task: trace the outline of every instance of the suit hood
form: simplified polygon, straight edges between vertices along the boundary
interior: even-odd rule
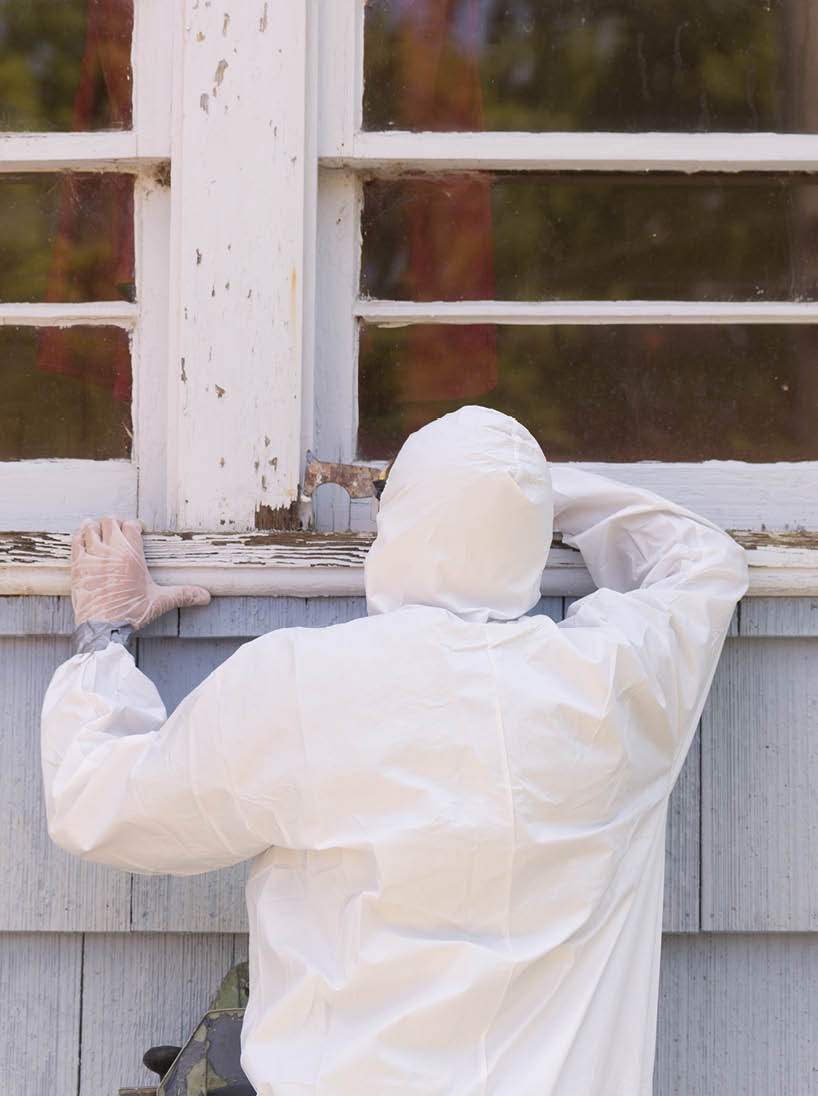
[[[442,607],[469,621],[512,620],[527,612],[540,598],[540,582],[551,542],[553,519],[551,484],[547,461],[533,436],[514,419],[496,411],[472,406],[444,416],[409,436],[391,467],[378,514],[376,538],[364,566],[369,615],[391,611],[410,604]]]

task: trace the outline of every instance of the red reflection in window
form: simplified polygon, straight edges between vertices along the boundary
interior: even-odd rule
[[[409,129],[484,130],[483,99],[478,62],[479,13],[477,0],[468,0],[466,22],[458,18],[455,36],[455,15],[463,9],[458,0],[414,0],[402,25],[398,55]],[[461,176],[442,176],[435,181],[454,199],[446,211],[438,202],[413,209],[409,226],[411,279],[421,300],[446,300],[459,295],[473,299],[494,299],[494,265],[490,180]],[[409,341],[410,364],[400,398],[405,401],[474,398],[492,390],[497,382],[497,362],[494,329],[471,328],[464,347],[464,332],[433,332],[427,328],[412,330]],[[464,243],[455,250],[445,247],[453,235]]]
[[[79,131],[90,129],[98,108],[99,96],[104,93],[110,108],[110,123],[113,128],[131,128],[132,122],[130,47],[133,29],[133,0],[89,0],[85,46],[80,73],[80,80],[74,104],[73,129]],[[127,340],[117,340],[111,366],[100,373],[97,360],[70,354],[57,329],[44,329],[40,335],[36,368],[111,387],[114,397],[124,402],[131,400],[131,367]],[[133,176],[111,175],[106,184],[111,190],[113,250],[111,279],[115,284],[131,287],[123,295],[133,300],[134,242],[133,197]],[[63,301],[71,298],[66,284],[70,277],[69,260],[74,244],[81,234],[82,180],[69,177],[65,180],[62,206],[46,300]]]

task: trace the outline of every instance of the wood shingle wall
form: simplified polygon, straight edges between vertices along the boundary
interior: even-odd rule
[[[745,599],[736,616],[696,739],[671,800],[667,848],[665,922],[655,1096],[807,1096],[818,1093],[818,770],[818,599]],[[0,1027],[3,1092],[20,1096],[114,1096],[120,1085],[151,1083],[140,1056],[151,1044],[183,1042],[229,968],[246,955],[246,916],[242,899],[246,866],[186,879],[135,876],[82,863],[52,847],[45,829],[39,770],[39,709],[51,673],[68,654],[72,616],[67,598],[0,597],[0,826],[0,980],[9,1017]],[[171,708],[245,639],[278,627],[327,625],[360,616],[365,610],[359,598],[222,598],[208,607],[169,614],[141,634],[137,658]],[[543,599],[537,610],[559,618],[566,607],[562,599]]]

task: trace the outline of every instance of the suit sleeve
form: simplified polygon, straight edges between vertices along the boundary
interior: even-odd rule
[[[274,844],[285,845],[296,839],[305,814],[296,789],[303,760],[293,689],[293,645],[285,631],[246,644],[194,690],[168,719],[157,691],[123,647],[113,642],[100,651],[76,656],[57,669],[45,696],[41,727],[41,756],[49,834],[59,846],[82,858],[141,873],[193,874],[237,863]]]
[[[650,492],[565,466],[553,467],[555,522],[566,542],[579,548],[598,590],[570,606],[564,627],[575,632],[576,640],[593,642],[592,633],[603,629],[618,654],[612,672],[612,691],[620,696],[642,697],[631,709],[644,732],[672,758],[675,775],[690,744],[707,695],[736,603],[747,590],[747,565],[745,551],[712,523]]]

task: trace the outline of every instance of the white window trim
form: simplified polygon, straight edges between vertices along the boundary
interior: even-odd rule
[[[136,302],[93,302],[85,304],[0,303],[0,324],[66,327],[77,324],[111,324],[130,332],[133,367],[132,419],[134,439],[132,459],[103,461],[41,460],[0,463],[0,527],[8,529],[69,529],[88,513],[116,513],[132,516],[138,513],[151,523],[165,514],[165,432],[167,329],[168,270],[167,251],[171,199],[165,176],[170,150],[171,57],[173,45],[172,16],[163,0],[137,0],[131,61],[134,73],[133,128],[130,132],[0,134],[0,169],[1,173],[72,171],[134,172],[136,176],[134,197]],[[148,79],[138,79],[142,72],[151,74]]]
[[[728,322],[737,307],[670,302],[478,303],[432,306],[358,299],[361,171],[454,166],[641,170],[646,167],[679,169],[818,168],[818,138],[782,136],[640,134],[361,134],[360,121],[363,7],[359,0],[309,0],[286,6],[256,0],[229,14],[194,0],[178,0],[170,15],[162,0],[137,0],[134,67],[157,71],[156,43],[167,42],[173,58],[173,91],[160,80],[136,81],[135,134],[0,137],[1,170],[66,166],[140,171],[137,204],[138,313],[120,308],[114,322],[135,329],[135,449],[133,462],[20,462],[16,489],[21,499],[46,482],[36,508],[60,534],[0,539],[0,593],[68,593],[68,536],[78,512],[140,514],[151,528],[182,528],[192,533],[147,539],[148,558],[161,581],[200,581],[216,594],[360,594],[368,536],[322,537],[253,533],[259,507],[287,511],[296,503],[306,448],[324,458],[350,460],[355,442],[357,319],[402,323],[429,318],[456,320],[481,314],[547,323],[569,314],[590,322],[655,322],[657,310],[671,322]],[[818,464],[761,466],[709,461],[700,465],[585,465],[662,490],[732,528],[818,527]],[[751,594],[818,595],[818,546],[774,543],[751,550]],[[576,553],[557,549],[542,582],[545,593],[584,593],[591,583]],[[815,316],[815,305],[763,306],[768,323]],[[83,306],[66,306],[42,322],[87,322]],[[28,322],[41,322],[35,306],[0,306],[0,322],[28,309]],[[154,176],[168,158],[172,164],[172,195]],[[714,491],[726,493],[732,513],[712,513]],[[157,122],[171,98],[176,108],[170,128]],[[776,509],[778,499],[795,488],[800,503]],[[75,464],[83,464],[84,485],[78,495]],[[0,467],[0,492],[10,486]]]
[[[785,171],[818,170],[818,135],[765,134],[587,133],[455,133],[365,132],[361,130],[364,7],[360,0],[318,0],[321,13],[318,147],[321,182],[319,187],[318,342],[316,352],[316,452],[327,459],[354,460],[357,426],[355,409],[357,401],[357,331],[350,319],[390,326],[435,322],[444,323],[583,324],[818,323],[818,302],[559,301],[508,302],[500,301],[412,302],[367,299],[357,295],[362,180],[367,174],[461,169],[593,171]],[[695,509],[727,529],[818,529],[818,461],[760,464],[731,461],[696,463],[584,463],[580,466],[646,486]]]

